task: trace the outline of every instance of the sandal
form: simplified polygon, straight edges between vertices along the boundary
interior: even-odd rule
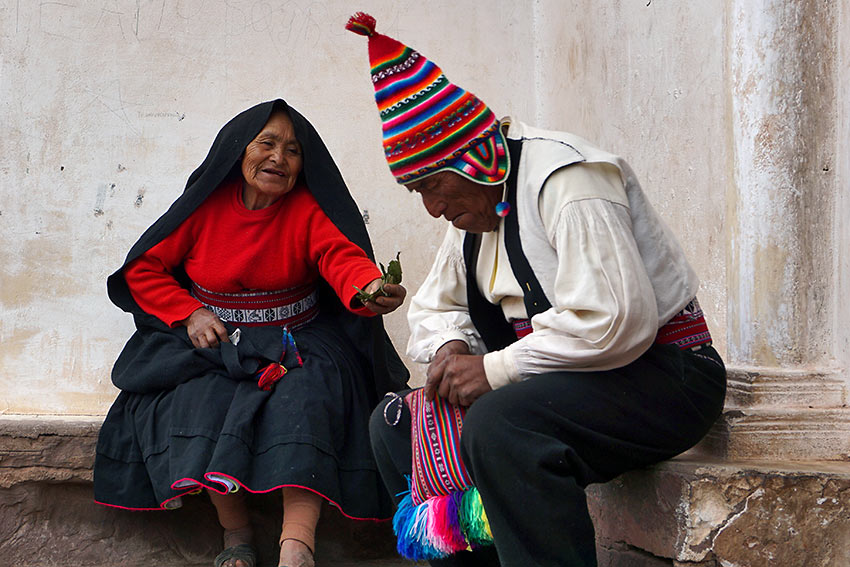
[[[256,563],[256,550],[249,544],[239,544],[225,549],[215,558],[214,567],[222,567],[223,564],[229,560],[233,559],[242,561],[249,567],[255,567]]]

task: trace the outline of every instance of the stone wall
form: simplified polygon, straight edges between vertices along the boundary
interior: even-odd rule
[[[100,422],[87,418],[0,418],[0,554],[7,563],[24,567],[74,565],[85,567],[143,567],[151,565],[178,567],[209,566],[220,549],[221,530],[209,499],[203,494],[183,498],[183,508],[173,511],[131,512],[98,505],[93,500],[91,479],[95,445]],[[399,567],[413,564],[397,557],[389,522],[355,522],[348,520],[331,507],[325,505],[318,529],[317,561],[324,565],[336,567],[374,566]],[[279,491],[268,495],[249,495],[260,560],[266,564],[276,564],[282,510]]]
[[[631,473],[589,491],[597,531],[600,565],[615,567],[691,566],[696,567],[745,567],[767,566],[796,567],[843,567],[850,558],[850,468],[839,463],[826,464],[821,462],[793,463],[731,461],[715,464],[679,458],[651,470]]]

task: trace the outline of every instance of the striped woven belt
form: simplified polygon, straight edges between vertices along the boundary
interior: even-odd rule
[[[223,321],[243,326],[257,326],[270,325],[285,326],[292,330],[302,326],[314,319],[319,313],[316,290],[313,284],[277,291],[255,291],[236,293],[225,293],[210,291],[193,282],[190,293]]]
[[[513,319],[511,322],[515,333],[518,339],[520,339],[527,335],[532,333],[533,329],[531,324],[530,319]]]
[[[712,341],[703,313],[695,297],[683,310],[678,313],[659,329],[655,342],[661,344],[674,344],[681,349],[696,349],[702,346],[710,345]]]
[[[702,311],[695,297],[683,310],[678,313],[659,329],[655,342],[661,344],[674,344],[681,349],[696,349],[702,346],[711,345],[712,340]],[[512,324],[516,335],[519,340],[533,331],[530,319],[513,319]]]

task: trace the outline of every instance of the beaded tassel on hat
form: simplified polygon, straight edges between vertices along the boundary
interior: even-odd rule
[[[384,151],[391,171],[399,183],[409,183],[443,170],[450,170],[479,183],[490,185],[501,183],[509,173],[506,146],[498,121],[492,111],[476,96],[448,81],[440,68],[418,52],[392,38],[375,32],[376,20],[360,11],[349,19],[345,29],[367,37],[372,79],[376,102],[383,124]]]

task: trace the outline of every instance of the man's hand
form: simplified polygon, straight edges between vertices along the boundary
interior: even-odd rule
[[[188,335],[192,343],[195,348],[210,348],[218,346],[220,342],[229,342],[227,331],[223,323],[216,315],[206,308],[198,308],[187,318],[178,322],[186,327]]]
[[[469,406],[479,397],[492,389],[487,381],[483,363],[483,355],[470,355],[468,346],[465,342],[454,340],[446,343],[438,349],[426,373],[426,382],[424,389],[426,399],[432,400],[436,394],[446,399],[451,403],[456,405]]]
[[[401,306],[406,296],[406,288],[398,284],[391,284],[387,283],[383,285],[383,290],[387,295],[377,294],[373,300],[365,302],[365,306],[371,311],[377,314],[382,315],[389,313]],[[377,278],[368,284],[363,291],[367,293],[372,293],[381,288],[382,278]]]

